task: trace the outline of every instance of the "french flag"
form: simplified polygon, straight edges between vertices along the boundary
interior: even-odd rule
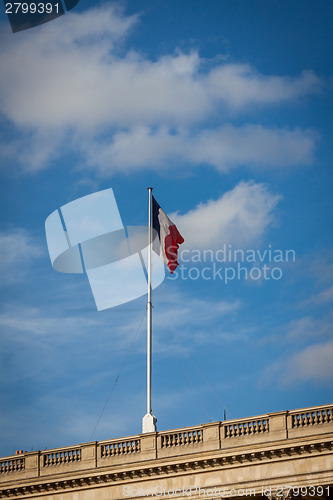
[[[184,239],[180,234],[176,226],[168,217],[157,202],[153,196],[152,199],[152,207],[153,229],[155,229],[159,237],[160,245],[159,252],[157,252],[170,269],[171,274],[174,272],[178,265],[178,251],[179,245],[183,243]]]

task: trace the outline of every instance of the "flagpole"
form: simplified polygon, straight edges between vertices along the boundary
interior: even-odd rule
[[[154,188],[148,187],[149,195],[149,200],[148,233],[148,286],[147,309],[147,412],[142,421],[142,431],[143,433],[156,431],[156,419],[152,412],[151,396],[152,378],[152,292],[151,277],[152,267],[151,262],[152,240],[152,189]]]
[[[147,310],[147,414],[151,414],[151,389],[152,355],[152,306],[151,297],[152,293],[151,284],[151,256],[152,234],[152,188],[148,188],[149,194],[149,210],[148,239],[149,243],[148,256],[148,287]]]

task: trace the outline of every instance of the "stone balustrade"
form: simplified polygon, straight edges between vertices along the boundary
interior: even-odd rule
[[[21,458],[10,458],[1,460],[0,465],[0,473],[7,473],[20,471],[25,469],[25,458],[23,457]]]
[[[328,423],[333,421],[333,406],[329,407],[311,408],[299,411],[299,410],[289,412],[292,418],[292,427],[294,428],[315,425],[319,425],[323,423]]]
[[[180,432],[166,432],[160,433],[161,437],[161,448],[167,448],[172,447],[192,445],[193,444],[202,442],[203,438],[202,433],[203,435],[202,429],[194,429],[190,430],[184,430]]]
[[[139,462],[160,458],[180,456],[199,452],[223,449],[227,452],[236,452],[247,446],[268,443],[278,446],[282,440],[290,440],[291,445],[294,438],[304,437],[333,432],[333,405],[327,405],[298,410],[286,411],[271,413],[254,417],[209,423],[198,426],[166,431],[144,434],[118,439],[87,443],[76,446],[24,453],[0,459],[0,484],[18,478],[26,479],[51,476],[68,472],[83,470],[97,470],[102,467]]]
[[[269,418],[259,418],[255,419],[246,419],[248,420],[238,422],[225,424],[223,425],[224,429],[224,436],[227,440],[227,438],[237,437],[250,435],[261,434],[269,431]]]
[[[107,443],[104,443],[99,446],[101,451],[100,455],[103,459],[103,457],[112,457],[122,455],[126,455],[134,453],[137,453],[141,451],[140,444],[141,444],[140,439],[135,439],[131,440],[113,440]]]
[[[44,451],[41,455],[43,467],[47,467],[55,465],[77,462],[81,460],[81,451],[80,447],[76,447],[76,448],[60,450],[50,451],[45,453]]]

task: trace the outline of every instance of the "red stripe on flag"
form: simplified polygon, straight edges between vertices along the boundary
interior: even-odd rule
[[[169,228],[170,233],[165,238],[165,254],[168,260],[168,265],[171,275],[179,264],[177,260],[178,258],[178,251],[179,245],[183,243],[184,241],[183,237],[180,234],[176,226],[172,224]]]

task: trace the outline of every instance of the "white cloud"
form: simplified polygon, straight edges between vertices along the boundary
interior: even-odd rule
[[[286,368],[286,375],[284,378],[284,383],[291,383],[294,381],[305,381],[309,380],[326,381],[333,379],[333,365],[332,361],[333,357],[333,340],[331,340],[324,344],[318,344],[309,346],[288,360]]]
[[[144,126],[139,126],[127,131],[120,131],[115,133],[108,143],[83,144],[82,148],[87,159],[87,164],[98,168],[103,175],[110,175],[117,171],[129,171],[144,168],[158,168],[170,170],[170,165],[178,166],[179,161],[191,165],[209,164],[224,172],[234,167],[241,165],[256,167],[280,167],[303,164],[307,165],[312,163],[314,156],[314,148],[317,136],[310,131],[275,129],[268,129],[258,125],[248,125],[237,127],[226,125],[213,130],[204,130],[193,135],[183,128],[172,132],[166,127],[161,127],[157,130]]]
[[[186,54],[178,52],[160,57],[153,61],[131,49],[124,48],[124,41],[139,20],[138,16],[125,16],[120,8],[107,4],[81,13],[73,12],[52,22],[52,29],[45,25],[25,34],[12,37],[2,34],[0,97],[0,113],[21,131],[21,148],[6,146],[5,157],[13,153],[26,170],[32,171],[42,168],[59,149],[61,141],[88,156],[88,164],[95,166],[106,176],[118,169],[144,168],[179,159],[190,164],[210,163],[223,172],[234,165],[278,166],[312,163],[316,136],[309,131],[266,128],[262,126],[248,125],[242,127],[220,126],[236,112],[258,110],[258,105],[275,105],[318,92],[323,82],[314,74],[307,71],[296,77],[260,74],[249,65],[217,62],[208,70],[206,62],[196,51]],[[205,125],[205,121],[212,118],[219,121],[217,128],[194,133],[192,128]],[[176,133],[170,132],[170,127],[177,127]]]
[[[207,78],[207,82],[210,93],[218,99],[222,99],[226,101],[230,107],[234,107],[238,108],[253,103],[277,103],[288,100],[297,98],[308,93],[318,92],[321,87],[321,81],[312,71],[305,71],[298,77],[293,78],[289,77],[271,76],[262,75],[255,71],[255,69],[246,64],[229,64],[224,66],[215,68],[210,73]]]
[[[332,286],[314,295],[308,299],[302,302],[301,301],[301,306],[305,306],[306,307],[310,305],[325,305],[333,301],[333,286]]]
[[[220,344],[220,342],[236,342],[250,338],[254,332],[250,329],[239,328],[235,331],[234,323],[244,305],[239,299],[229,300],[216,300],[212,298],[198,298],[182,291],[177,285],[166,280],[164,284],[154,292],[154,351],[174,354],[175,350],[186,353],[199,346],[211,344]],[[214,335],[208,335],[207,331],[214,331]],[[216,330],[216,324],[221,325]],[[143,344],[141,349],[146,349]]]
[[[20,307],[16,306],[11,306],[0,314],[0,324],[3,330],[14,332],[21,332],[28,336],[33,335],[59,335],[59,326],[61,323],[61,331],[71,332],[87,330],[100,324],[96,319],[91,319],[78,315],[65,316],[61,317],[57,314],[50,313],[49,311],[43,312],[42,309],[21,305]]]
[[[183,215],[172,214],[171,218],[180,229],[185,240],[184,247],[198,249],[217,249],[222,248],[224,244],[231,244],[236,247],[248,245],[255,242],[257,246],[262,237],[274,220],[274,211],[281,197],[270,192],[264,184],[257,184],[253,182],[240,182],[236,187],[217,200],[211,200],[206,203],[201,203],[194,209]]]
[[[314,296],[311,300],[317,304],[325,304],[333,301],[333,286],[329,288],[328,288]]]
[[[120,58],[114,43],[125,37],[136,21],[136,17],[125,17],[112,6],[92,9],[81,14],[74,13],[58,22],[53,22],[52,31],[47,27],[34,31],[34,35],[3,40],[4,48],[1,54],[2,77],[0,86],[1,94],[0,109],[7,118],[20,125],[41,126],[58,126],[94,127],[106,124],[124,126],[146,123],[155,124],[163,122],[173,125],[203,120],[214,112],[218,104],[236,109],[256,103],[274,104],[318,91],[321,82],[314,74],[307,72],[296,78],[261,75],[249,66],[241,64],[225,64],[217,66],[207,72],[202,71],[203,61],[197,52],[168,55],[152,61],[130,50]]]
[[[218,301],[210,300],[211,301],[196,298],[185,295],[175,294],[173,290],[173,296],[168,298],[164,296],[163,303],[163,307],[156,311],[156,321],[161,327],[166,324],[170,327],[187,327],[191,326],[191,331],[194,325],[200,328],[204,325],[212,324],[218,320],[223,316],[231,315],[237,312],[241,308],[241,304],[240,300],[228,301],[222,300]],[[174,311],[173,312],[170,318],[170,311]],[[199,314],[194,314],[195,310]]]
[[[306,316],[296,320],[292,320],[289,324],[287,328],[287,334],[289,339],[296,339],[303,340],[313,338],[315,333],[316,337],[321,336],[330,335],[332,330],[332,324],[329,317],[322,318],[320,319],[316,319],[310,316]]]
[[[25,229],[19,228],[0,233],[0,270],[3,281],[16,281],[21,279],[26,273],[32,260],[39,257],[44,253],[42,248],[35,238],[28,233]]]
[[[59,129],[43,128],[31,129],[27,130],[25,126],[23,132],[19,134],[9,142],[8,139],[0,139],[1,160],[2,159],[0,168],[4,169],[9,162],[12,172],[19,164],[22,171],[29,172],[36,172],[44,168],[51,161],[61,155],[64,151],[64,145],[65,133]]]

